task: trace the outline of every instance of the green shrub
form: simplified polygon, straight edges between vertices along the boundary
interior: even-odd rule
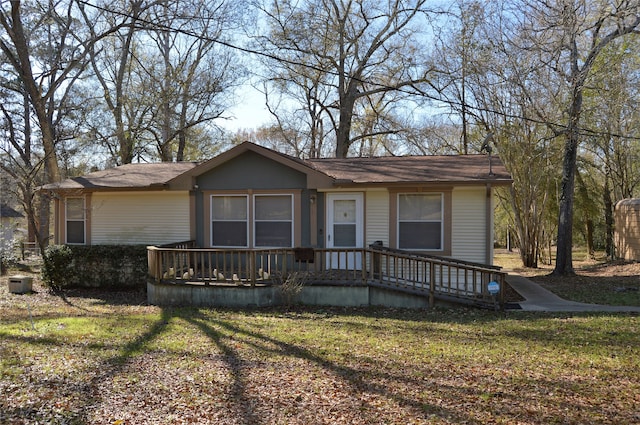
[[[14,267],[18,264],[18,259],[15,248],[16,241],[12,239],[0,239],[0,274],[4,274],[9,268]]]
[[[67,286],[67,278],[71,271],[71,269],[73,254],[69,246],[63,245],[53,245],[46,248],[43,258],[42,279],[46,287],[55,290],[59,290]]]
[[[146,246],[138,245],[94,245],[92,246],[60,246],[48,248],[45,257],[43,269],[43,279],[47,285],[55,289],[70,287],[86,287],[106,289],[142,289],[146,288],[147,266],[147,257]]]
[[[1,275],[5,274],[8,269],[15,266],[17,264],[17,260],[16,257],[2,251],[0,251],[0,273]]]

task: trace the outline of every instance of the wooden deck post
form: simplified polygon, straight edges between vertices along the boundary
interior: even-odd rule
[[[433,263],[431,263],[429,269],[429,288],[430,286],[429,293],[429,308],[433,308],[435,304],[435,268]]]

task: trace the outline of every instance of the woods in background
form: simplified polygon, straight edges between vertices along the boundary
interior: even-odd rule
[[[607,251],[613,257],[613,204],[617,200],[638,195],[640,152],[640,77],[638,35],[640,8],[639,1],[585,0],[448,1],[398,0],[379,2],[369,0],[271,1],[118,0],[114,1],[52,0],[3,2],[0,17],[0,97],[0,164],[3,174],[2,196],[18,200],[29,218],[31,234],[45,247],[48,240],[48,194],[35,192],[39,185],[111,166],[140,161],[206,160],[228,145],[247,139],[298,157],[481,153],[482,142],[491,134],[493,153],[499,155],[515,178],[513,188],[500,194],[496,235],[511,233],[525,266],[536,267],[544,248],[557,245],[556,274],[573,274],[571,247],[577,243]],[[248,83],[258,89],[272,118],[268,123],[245,123],[246,129],[235,132],[224,128]]]

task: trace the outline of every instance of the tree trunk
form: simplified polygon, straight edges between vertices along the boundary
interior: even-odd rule
[[[13,26],[13,40],[19,62],[15,65],[33,105],[41,131],[43,148],[45,157],[44,159],[48,173],[46,182],[49,183],[60,181],[60,174],[55,147],[55,140],[53,127],[48,115],[45,101],[39,85],[35,81],[32,70],[31,65],[30,53],[21,18],[21,5],[19,1],[15,1],[11,3],[11,14]]]
[[[572,260],[572,236],[575,178],[577,170],[577,154],[580,128],[579,123],[582,110],[583,92],[587,77],[597,57],[607,45],[617,38],[635,32],[640,23],[640,15],[638,15],[638,5],[633,2],[628,5],[621,5],[617,13],[609,15],[610,11],[600,17],[590,30],[596,28],[589,50],[580,54],[579,49],[578,37],[580,32],[577,28],[571,28],[568,43],[570,53],[569,64],[570,68],[571,100],[567,114],[568,122],[563,160],[562,179],[559,210],[556,265],[552,275],[575,275]],[[606,27],[602,24],[610,17],[614,18],[611,32],[605,35],[598,34],[600,30]],[[571,24],[575,24],[584,18],[577,19],[577,15],[572,15],[568,21],[565,16],[563,20]],[[575,14],[577,9],[563,9]]]
[[[517,198],[514,187],[511,185],[510,190],[511,194],[510,199],[511,205],[514,212],[515,231],[518,242],[519,254],[524,267],[537,268],[538,266],[537,259],[538,261],[537,235],[531,229],[532,224],[531,220],[523,219],[521,211],[516,204],[516,198]]]
[[[568,125],[566,130],[563,160],[558,226],[556,262],[552,275],[575,275],[572,256],[573,238],[573,210],[575,195],[575,184],[577,168],[577,154],[579,142],[579,122],[582,109],[583,87],[586,77],[586,70],[581,70],[579,66],[579,59],[577,43],[575,39],[575,34],[572,34],[571,44],[571,102],[568,113]]]
[[[605,182],[603,194],[604,207],[605,211],[605,228],[606,232],[605,241],[605,251],[609,259],[614,259],[615,255],[613,239],[614,226],[613,209],[613,204],[610,191],[609,180],[608,174],[605,174]]]
[[[186,132],[187,122],[188,96],[188,91],[186,88],[182,94],[182,101],[180,105],[179,125],[178,138],[178,145],[176,157],[176,162],[184,161],[184,154],[187,142]]]
[[[353,113],[355,102],[355,96],[346,95],[340,107],[340,115],[336,138],[336,158],[347,158],[351,142],[350,135]]]
[[[578,149],[577,135],[570,131],[565,144],[559,208],[556,261],[553,275],[574,275],[572,255],[573,235],[573,212],[574,198],[575,178],[577,163],[577,147]]]
[[[132,139],[129,131],[125,131],[123,123],[121,117],[121,112],[116,111],[114,115],[116,123],[116,135],[118,140],[118,144],[119,150],[118,154],[120,165],[133,163],[134,153],[134,143]],[[117,107],[120,109],[122,107]]]
[[[589,256],[592,260],[595,256],[594,242],[594,238],[593,234],[594,226],[593,220],[589,218],[589,219],[586,220],[586,237],[587,251]]]
[[[49,245],[50,239],[50,231],[49,233],[50,223],[51,196],[45,191],[39,191],[38,196],[39,218],[37,225],[36,239],[41,253],[44,253],[45,248]]]

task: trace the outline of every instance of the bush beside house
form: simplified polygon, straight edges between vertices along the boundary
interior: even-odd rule
[[[47,249],[44,256],[42,276],[44,284],[54,289],[73,288],[96,288],[117,290],[128,289],[126,290],[136,289],[145,290],[148,269],[146,245],[95,245],[91,246],[59,245],[53,245]]]

